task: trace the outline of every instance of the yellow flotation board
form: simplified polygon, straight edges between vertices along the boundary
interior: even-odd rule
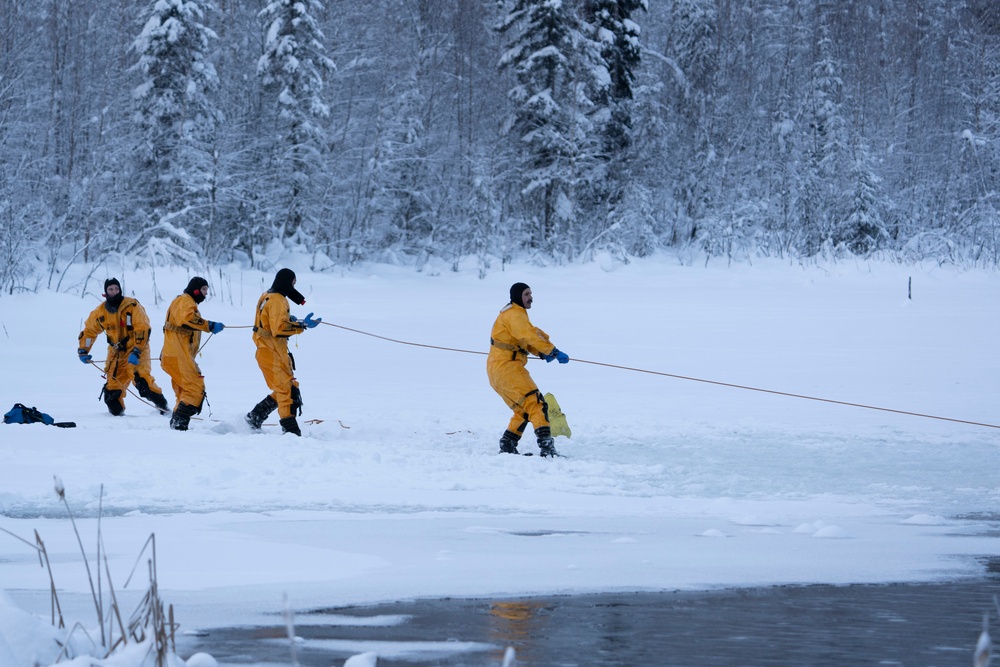
[[[571,430],[568,424],[567,419],[558,402],[552,393],[546,393],[543,397],[548,407],[548,417],[550,424],[551,435],[554,437],[562,435],[571,438]]]

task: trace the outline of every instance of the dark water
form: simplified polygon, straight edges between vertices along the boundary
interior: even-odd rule
[[[296,616],[295,633],[305,641],[295,649],[298,662],[309,667],[340,667],[346,658],[370,649],[380,653],[378,667],[452,666],[500,666],[505,646],[515,647],[518,667],[639,666],[803,665],[841,667],[856,665],[970,666],[984,612],[990,612],[993,634],[1000,637],[994,596],[1000,594],[1000,578],[992,573],[980,580],[929,584],[826,586],[793,586],[701,592],[614,594],[495,600],[424,600],[368,607],[332,608]],[[206,651],[223,663],[291,663],[291,651],[285,626],[278,617],[273,627],[221,629],[201,638],[189,638],[179,650],[184,658],[196,651]],[[357,645],[322,646],[318,639],[389,642],[390,647],[407,648],[398,642],[478,642],[492,646],[462,652],[435,651],[402,653]],[[387,615],[408,615],[404,623],[382,627],[331,626],[327,613],[362,618]]]

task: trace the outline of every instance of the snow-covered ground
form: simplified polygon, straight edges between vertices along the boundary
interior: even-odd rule
[[[141,594],[146,584],[144,543],[155,533],[158,584],[183,631],[255,622],[289,604],[293,610],[423,597],[690,589],[789,583],[919,581],[979,575],[999,544],[991,525],[1000,514],[1000,426],[999,275],[945,268],[846,263],[806,268],[779,262],[689,267],[661,258],[630,264],[498,267],[482,281],[475,272],[370,266],[318,275],[293,262],[307,305],[292,312],[388,338],[460,351],[406,345],[325,325],[297,337],[293,348],[305,403],[303,437],[282,436],[276,424],[252,434],[241,418],[267,391],[255,362],[249,328],[256,299],[274,275],[229,268],[206,275],[215,293],[200,312],[231,327],[208,340],[200,359],[211,406],[186,434],[168,430],[167,421],[130,394],[125,418],[112,418],[98,399],[102,375],[76,360],[76,337],[106,277],[114,275],[144,304],[154,324],[154,355],[159,354],[166,305],[187,283],[189,272],[96,272],[83,299],[80,287],[0,297],[0,409],[22,401],[78,428],[0,425],[0,528],[33,543],[36,530],[48,551],[64,612],[87,627],[97,626],[89,580],[66,509],[52,488],[59,475],[94,569],[99,524],[116,593],[124,598]],[[552,460],[495,453],[510,413],[485,380],[489,328],[515,280],[529,283],[536,299],[529,315],[574,361],[567,365],[531,360],[529,367],[542,390],[556,394],[574,431],[556,445],[568,458]],[[49,578],[33,549],[0,531],[0,667],[50,661],[20,610],[49,619]],[[833,404],[660,375],[656,372],[988,424],[978,425]],[[172,403],[169,379],[154,361],[154,373]],[[122,588],[138,559],[141,572]],[[535,450],[529,434],[520,449]]]

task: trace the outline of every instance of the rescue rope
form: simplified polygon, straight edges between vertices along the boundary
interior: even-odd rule
[[[996,429],[1000,429],[1000,425],[899,409],[871,405],[751,386],[626,366],[574,358],[574,362],[664,377],[786,397],[910,416]],[[389,342],[404,345],[444,351],[487,356],[488,352],[419,343],[389,337],[321,320],[320,324]],[[226,328],[238,329],[253,328],[249,325],[226,326]],[[202,344],[199,353],[213,336],[209,333],[209,338]],[[97,362],[89,362],[103,373],[102,369],[97,366]]]
[[[134,391],[132,385],[125,389],[128,393],[140,402],[158,411],[161,409],[145,399]],[[200,421],[210,421],[220,423],[226,423],[222,420],[214,419],[210,417],[206,418],[193,415],[190,419]],[[102,368],[97,363],[92,360],[88,364],[94,366],[101,374],[103,379],[107,380],[107,376]],[[324,422],[324,419],[309,419],[302,422],[306,424],[319,424]],[[345,429],[350,429],[351,427],[344,424],[341,420],[337,420],[340,426]],[[273,427],[280,425],[266,422],[261,425],[264,426]],[[241,328],[251,328],[249,327],[238,327]]]
[[[1000,425],[890,408],[788,392],[700,378],[619,365],[573,358],[574,362],[660,376],[665,377],[775,395],[885,412],[997,429],[1000,429]],[[329,326],[391,342],[419,347],[487,356],[488,352],[476,351],[417,343],[395,339],[344,326],[326,322],[320,322]]]
[[[667,377],[684,380],[776,395],[873,410],[971,425],[1000,429],[1000,425],[973,421],[876,406],[812,396],[712,380],[617,365],[579,359],[572,359],[578,363],[583,363]]]
[[[200,354],[209,341],[213,338],[215,334],[211,332],[207,332],[208,336],[204,342],[200,346],[196,354]],[[253,328],[253,325],[236,325],[232,326],[225,326],[226,329],[244,329]],[[159,360],[159,358],[151,359],[152,360]]]
[[[321,324],[364,335],[390,342],[406,345],[431,349],[480,355],[488,355],[488,352],[469,350],[418,343],[396,339],[336,324],[320,321]]]
[[[143,403],[159,411],[159,407],[149,402],[134,391],[131,385],[125,389],[129,394],[136,398],[139,402]],[[101,373],[103,379],[107,380],[107,375],[104,370],[104,369],[97,365],[105,362],[96,362],[92,360],[87,363],[91,365]]]

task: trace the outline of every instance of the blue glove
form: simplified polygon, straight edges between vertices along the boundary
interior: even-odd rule
[[[296,316],[292,314],[289,315],[289,320],[292,322],[297,322],[298,320]]]
[[[322,318],[318,318],[314,320],[312,318],[313,313],[309,313],[302,321],[302,324],[306,327],[310,329],[316,327],[322,320]]]
[[[225,327],[225,325],[219,322],[215,322],[209,321],[208,323],[209,327],[209,331],[213,334],[217,334],[221,332]]]
[[[561,351],[556,348],[554,348],[552,352],[545,357],[546,362],[550,362],[557,359],[559,363],[562,364],[568,363],[570,359],[569,359],[568,355]]]
[[[133,349],[129,355],[127,360],[129,364],[138,366],[140,362],[140,351],[137,349]]]
[[[92,355],[88,354],[87,350],[84,348],[78,348],[78,357],[82,363],[87,364],[92,361]]]

